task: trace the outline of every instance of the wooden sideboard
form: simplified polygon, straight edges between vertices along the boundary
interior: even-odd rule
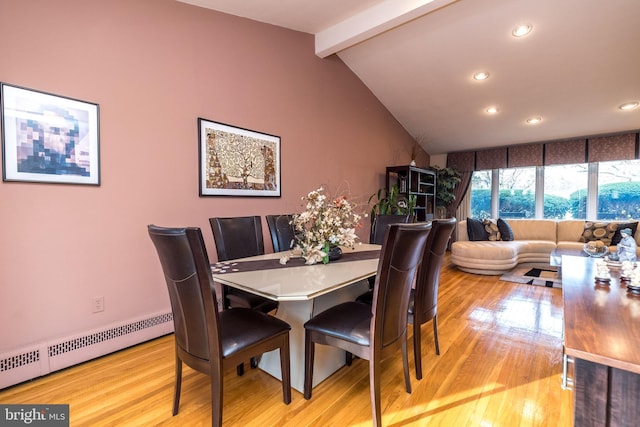
[[[575,401],[574,426],[636,426],[640,424],[640,296],[631,295],[619,278],[619,270],[611,269],[611,280],[608,286],[596,285],[594,259],[581,257],[563,256],[562,261],[562,279],[564,314],[564,354],[575,362],[573,383]]]

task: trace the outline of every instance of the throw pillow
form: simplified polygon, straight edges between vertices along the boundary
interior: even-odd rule
[[[616,224],[617,228],[612,239],[611,244],[612,246],[615,245],[619,244],[622,238],[621,233],[620,235],[620,230],[627,228],[631,229],[631,233],[632,237],[635,237],[638,225],[638,222],[632,222],[628,223],[618,223]]]
[[[493,241],[500,241],[501,237],[499,229],[495,221],[490,219],[484,219],[483,221],[484,227],[488,236],[488,240]]]
[[[471,218],[467,218],[467,229],[468,237],[470,241],[477,241],[488,240],[488,234],[485,229],[485,227],[482,220],[475,219]]]
[[[498,218],[497,222],[497,226],[500,232],[501,238],[504,241],[513,241],[514,237],[513,232],[510,226],[507,222],[500,218]]]
[[[600,240],[607,246],[611,245],[612,240],[617,228],[616,223],[598,222],[594,222],[586,221],[585,224],[584,229],[579,241],[585,243]]]

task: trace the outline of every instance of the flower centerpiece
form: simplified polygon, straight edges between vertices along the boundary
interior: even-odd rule
[[[329,260],[329,252],[332,247],[342,246],[351,248],[355,247],[358,237],[354,231],[360,226],[361,215],[356,212],[354,204],[350,203],[344,195],[333,199],[325,195],[323,187],[310,192],[307,196],[302,198],[306,203],[305,211],[294,215],[292,222],[296,235],[297,248],[301,253],[307,264],[314,264],[321,261],[326,264]]]

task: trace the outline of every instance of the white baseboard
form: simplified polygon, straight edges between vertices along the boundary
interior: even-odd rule
[[[79,334],[36,344],[32,346],[13,350],[0,354],[0,389],[8,387],[80,363],[123,349],[160,336],[173,332],[173,319],[171,313],[160,313],[94,330],[90,330]]]

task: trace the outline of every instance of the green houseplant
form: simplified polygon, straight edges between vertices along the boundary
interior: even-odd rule
[[[371,195],[367,203],[372,206],[371,215],[373,217],[376,215],[401,215],[414,214],[414,209],[416,205],[416,195],[411,195],[405,197],[399,193],[399,188],[397,184],[393,184],[387,192],[386,188],[381,188],[375,193]],[[372,205],[371,204],[375,197],[375,203]]]
[[[436,166],[431,168],[436,174],[436,206],[445,208],[454,201],[456,198],[454,191],[458,184],[461,180],[461,176],[459,172],[453,168],[448,167],[442,168]]]

